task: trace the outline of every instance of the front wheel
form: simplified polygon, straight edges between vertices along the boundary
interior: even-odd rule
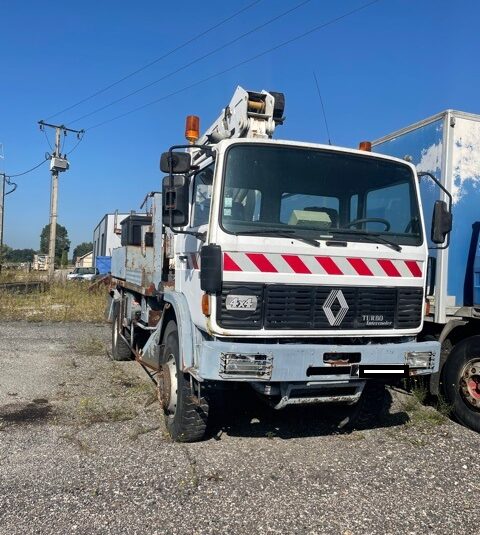
[[[348,408],[348,413],[346,418],[340,423],[339,427],[348,430],[356,430],[372,428],[376,426],[383,415],[387,412],[388,404],[388,398],[385,384],[379,381],[368,380],[358,402]]]
[[[447,359],[443,374],[445,395],[448,401],[452,406],[453,412],[458,421],[476,431],[480,433],[480,336],[472,336],[455,345]]]
[[[158,393],[164,411],[166,427],[172,439],[178,442],[193,442],[203,439],[206,430],[209,410],[208,401],[203,397],[199,397],[193,392],[189,374],[183,374],[180,360],[178,330],[175,321],[170,321],[166,327],[163,339],[165,362],[162,366],[158,379]]]

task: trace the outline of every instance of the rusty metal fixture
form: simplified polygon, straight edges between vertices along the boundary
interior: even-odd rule
[[[131,350],[134,355],[135,359],[135,360],[145,367],[160,373],[160,369],[144,361],[141,352],[137,349],[139,348],[135,348]]]
[[[163,311],[159,310],[149,310],[148,317],[148,326],[151,327],[155,327],[161,319]]]
[[[350,361],[347,359],[330,359],[323,361],[327,364],[329,364],[334,367],[339,366],[345,366],[350,364]]]
[[[464,400],[475,409],[480,410],[480,360],[472,360],[466,364],[462,371],[459,384],[461,393]]]
[[[174,355],[170,354],[165,365],[161,365],[161,370],[158,375],[157,384],[157,396],[165,412],[170,415],[174,415],[176,410],[178,385],[176,364]]]

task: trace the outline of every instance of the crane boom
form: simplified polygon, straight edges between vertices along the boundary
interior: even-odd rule
[[[267,139],[271,138],[277,125],[283,123],[284,119],[283,114],[285,102],[283,93],[262,91],[258,92],[248,91],[238,86],[230,102],[222,111],[220,115],[199,140],[199,144],[217,143],[222,139],[243,138],[262,138]]]

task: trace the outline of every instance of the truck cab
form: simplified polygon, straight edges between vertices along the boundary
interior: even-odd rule
[[[231,102],[202,137],[195,118],[187,120],[187,146],[174,146],[161,157],[161,170],[169,174],[163,179],[162,193],[152,194],[151,223],[141,234],[153,236],[149,256],[145,239],[136,251],[114,251],[111,268],[116,287],[112,290],[113,349],[120,356],[132,353],[156,378],[170,433],[175,440],[197,440],[204,435],[211,392],[240,382],[247,383],[276,409],[295,404],[334,402],[350,405],[356,417],[380,411],[385,381],[437,372],[441,345],[436,341],[417,341],[417,335],[422,331],[425,300],[427,249],[416,168],[400,159],[364,151],[302,142],[271,139],[276,126],[283,122],[283,97],[280,93],[246,91],[238,87]],[[135,266],[142,272],[126,278]]]

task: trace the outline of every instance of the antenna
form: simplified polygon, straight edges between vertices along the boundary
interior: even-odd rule
[[[327,134],[328,142],[329,145],[332,145],[330,135],[327,119],[323,101],[321,94],[319,85],[316,74],[314,71],[313,74],[315,81],[317,90],[321,105],[322,112],[325,124]]]

